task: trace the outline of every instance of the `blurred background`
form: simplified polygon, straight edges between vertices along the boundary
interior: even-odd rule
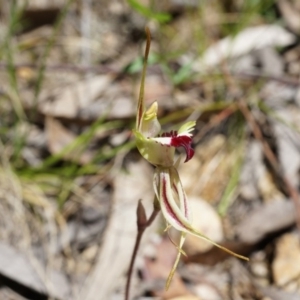
[[[130,299],[233,300],[247,299],[300,300],[300,209],[299,186],[300,148],[300,91],[299,87],[300,65],[300,2],[296,0],[163,0],[47,0],[10,1],[0,0],[0,15],[0,299],[33,299],[84,300],[123,299],[126,277],[136,232],[136,209],[138,199],[142,199],[148,215],[152,211],[153,188],[153,167],[143,160],[136,149],[131,130],[134,126],[145,42],[145,25],[151,29],[152,39],[145,89],[145,100],[148,105],[156,100],[159,104],[159,118],[165,130],[172,130],[187,120],[197,120],[193,141],[196,156],[178,169],[193,210],[194,227],[232,251],[250,257],[250,262],[240,261],[202,241],[189,237],[184,247],[187,257],[183,257],[169,291],[164,291],[164,284],[177,253],[178,235],[171,230],[166,234],[164,221],[159,219],[146,231],[134,270]]]

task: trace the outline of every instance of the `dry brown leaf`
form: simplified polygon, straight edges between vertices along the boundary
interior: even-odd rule
[[[177,250],[173,243],[166,237],[162,239],[160,243],[156,247],[156,254],[155,259],[149,258],[151,259],[146,258],[145,261],[144,280],[148,285],[152,287],[151,291],[154,296],[160,297],[163,299],[171,299],[175,297],[184,295],[189,294],[182,280],[176,271],[170,285],[169,289],[166,292],[165,287],[166,281],[172,267],[177,255]]]
[[[293,292],[298,291],[300,294],[300,247],[299,238],[298,234],[294,233],[288,233],[279,238],[276,244],[275,258],[272,266],[273,272],[273,277],[277,285],[287,291]]]
[[[195,293],[199,298],[197,299],[210,300],[223,300],[223,298],[218,290],[219,286],[212,283],[206,282],[205,283],[205,279],[203,283],[201,283],[197,284],[194,289]]]
[[[1,274],[22,285],[28,288],[30,288],[40,293],[42,293],[58,299],[70,299],[70,286],[66,277],[63,273],[57,272],[53,270],[48,269],[46,273],[41,264],[37,269],[37,261],[33,262],[31,257],[0,241],[0,270]],[[39,271],[42,270],[44,277],[46,274],[50,277],[46,278],[42,278]],[[50,288],[45,287],[47,282]]]
[[[298,34],[300,33],[300,9],[299,2],[296,0],[288,1],[290,0],[280,0],[276,2],[282,15],[284,19],[284,20],[290,29],[294,32]]]
[[[265,286],[261,287],[260,288],[261,292],[268,298],[266,299],[279,300],[299,300],[299,293],[295,292],[296,293],[289,293],[277,288]]]
[[[62,125],[62,123],[58,120],[51,117],[47,117],[46,120],[45,125],[47,141],[49,150],[52,154],[56,154],[60,152],[61,151],[72,142],[73,142],[76,136],[72,132]]]
[[[278,201],[273,201],[261,206],[257,209],[251,212],[243,221],[237,228],[237,233],[239,240],[246,243],[251,245],[255,244],[259,242],[271,234],[287,228],[295,223],[294,204],[290,201],[284,200]]]
[[[234,37],[227,37],[219,41],[206,50],[203,56],[195,63],[193,65],[194,71],[203,72],[207,67],[211,68],[220,64],[223,60],[235,58],[249,53],[254,50],[261,49],[267,47],[283,47],[292,44],[295,40],[295,36],[280,26],[271,24],[273,25],[263,25],[247,28],[240,32]]]
[[[291,127],[293,126],[299,129],[300,125],[299,119],[300,115],[299,110],[292,106],[279,107],[281,108],[276,109],[276,114],[280,117],[282,121],[273,120],[272,124],[276,138],[277,147],[278,151],[278,155],[279,161],[282,167],[282,171],[289,181],[294,187],[298,188],[299,184],[300,157],[300,153],[299,149],[300,145],[300,133],[296,130]],[[284,122],[291,125],[292,126],[285,125]]]
[[[63,89],[45,92],[41,97],[39,108],[42,113],[46,115],[71,119],[79,119],[91,121],[95,120],[103,116],[110,118],[125,118],[133,116],[135,113],[135,104],[132,98],[132,89],[129,81],[125,79],[113,82],[113,76],[109,75],[99,75],[99,76],[88,78],[83,81],[71,84]]]
[[[148,214],[152,209],[152,169],[147,163],[142,160],[136,163],[130,163],[127,168],[128,171],[118,172],[114,182],[114,192],[113,197],[114,201],[113,210],[105,235],[102,248],[97,260],[94,270],[90,278],[86,282],[85,286],[78,298],[87,300],[110,299],[113,291],[121,277],[125,274],[128,268],[137,230],[136,225],[136,211],[138,200],[143,198],[143,204]],[[150,226],[146,231],[143,237],[142,244],[147,240],[147,235],[155,228]]]
[[[48,101],[42,100],[39,107],[42,113],[55,117],[63,117],[71,119],[75,118],[78,114],[79,110],[83,109],[87,107],[92,104],[95,98],[103,93],[111,81],[111,77],[107,75],[99,76],[93,78],[89,78],[81,82],[77,82],[66,87],[62,90],[57,91],[55,99],[53,101],[49,100]],[[43,96],[47,99],[50,96],[54,97],[52,91]]]
[[[53,154],[57,154],[64,150],[64,149],[74,141],[76,137],[75,134],[62,125],[62,123],[57,119],[47,116],[45,124],[46,134],[49,151]],[[93,153],[87,150],[83,152],[77,149],[69,151],[63,155],[63,158],[77,161],[83,164],[88,163],[93,157]]]
[[[168,299],[170,300],[199,300],[203,299],[196,296],[187,294],[185,295],[173,298]]]

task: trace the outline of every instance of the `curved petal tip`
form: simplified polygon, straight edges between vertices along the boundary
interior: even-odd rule
[[[191,137],[183,135],[179,135],[181,136],[175,136],[171,138],[171,146],[178,147],[183,146],[186,152],[186,158],[184,162],[186,162],[190,160],[194,155],[194,150],[191,145],[192,141]]]

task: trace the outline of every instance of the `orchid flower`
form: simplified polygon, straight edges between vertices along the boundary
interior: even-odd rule
[[[184,254],[182,247],[185,240],[186,234],[192,234],[209,242],[234,256],[247,260],[249,259],[237,254],[222,246],[216,243],[193,228],[187,197],[183,188],[177,169],[180,161],[174,162],[175,149],[179,147],[183,147],[186,153],[186,157],[185,162],[188,162],[194,155],[194,151],[192,148],[192,132],[195,126],[195,121],[190,121],[181,126],[178,131],[173,131],[165,133],[161,133],[161,127],[157,117],[158,105],[156,101],[146,110],[144,100],[144,84],[151,39],[150,32],[146,27],[147,39],[140,91],[137,109],[136,123],[136,127],[133,131],[136,138],[136,145],[141,155],[150,163],[156,167],[153,182],[155,194],[160,206],[161,211],[168,226],[172,226],[177,230],[181,232],[181,236],[178,247],[178,255],[166,283],[166,288],[168,288],[180,259],[181,254]]]

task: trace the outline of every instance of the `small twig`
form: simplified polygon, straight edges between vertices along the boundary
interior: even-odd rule
[[[46,71],[51,71],[55,72],[60,71],[71,72],[86,73],[93,72],[102,74],[111,73],[115,74],[117,75],[122,73],[117,69],[112,66],[101,65],[91,66],[78,65],[68,64],[54,64],[52,65],[46,65],[45,68]],[[12,67],[16,69],[28,68],[31,69],[38,69],[38,64],[22,63],[20,64],[14,64]],[[4,62],[0,62],[0,69],[6,70],[8,66],[8,63]]]
[[[51,65],[46,65],[45,68],[46,71],[58,71],[62,70],[66,72],[71,72],[86,73],[93,72],[102,74],[106,74],[107,72],[112,73],[116,75],[121,75],[123,72],[123,70],[118,69],[112,65],[87,65],[65,64],[55,64]],[[218,76],[223,75],[227,75],[241,79],[261,79],[270,81],[274,81],[291,86],[298,87],[300,84],[298,79],[289,76],[275,76],[252,72],[232,72],[228,71],[223,73],[215,72],[209,73],[209,75],[214,75]],[[37,64],[25,63],[14,63],[11,67],[18,69],[23,68],[38,69],[39,66]],[[153,65],[148,67],[149,70],[157,73],[160,68],[158,65]],[[10,65],[6,62],[1,61],[0,64],[0,69],[6,70]]]
[[[258,72],[245,72],[239,71],[241,72],[234,72],[230,73],[231,76],[241,78],[258,79],[262,79],[270,81],[275,81],[284,84],[292,86],[297,87],[300,85],[299,80],[290,76],[279,76],[267,74],[262,74]]]
[[[147,219],[144,207],[141,201],[142,200],[139,200],[137,208],[137,228],[138,230],[134,247],[132,254],[128,272],[127,277],[127,279],[125,291],[125,300],[129,300],[129,293],[133,269],[135,261],[142,237],[145,230],[148,227],[152,224],[158,214],[160,210],[159,207],[157,207],[154,203],[154,209],[151,215],[147,221]]]
[[[208,124],[207,124],[194,136],[193,141],[196,144],[202,139],[204,135],[208,133],[210,130],[218,125],[223,121],[230,117],[237,109],[237,106],[235,105],[231,105],[224,109],[216,115],[211,118]]]

